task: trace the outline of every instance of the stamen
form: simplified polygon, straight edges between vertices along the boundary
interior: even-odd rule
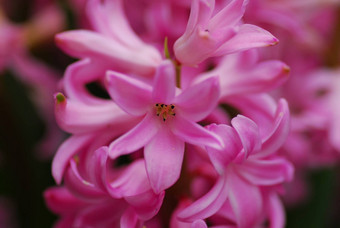
[[[171,104],[169,105],[160,103],[156,103],[155,105],[156,109],[156,114],[157,116],[161,116],[164,122],[170,117],[168,116],[175,116],[175,111],[174,113],[175,105]]]

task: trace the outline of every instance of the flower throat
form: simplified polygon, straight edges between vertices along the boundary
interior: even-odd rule
[[[165,122],[168,117],[170,116],[174,116],[177,114],[174,111],[175,107],[176,106],[172,104],[168,105],[160,103],[156,103],[156,114],[157,116],[161,116],[162,117],[164,122]]]

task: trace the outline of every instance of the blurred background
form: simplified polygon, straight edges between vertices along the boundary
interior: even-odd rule
[[[80,27],[79,13],[82,9],[75,9],[74,4],[67,0],[54,1],[50,0],[0,0],[0,7],[0,227],[4,228],[11,227],[52,227],[57,218],[46,208],[43,198],[43,193],[46,188],[55,184],[51,174],[51,161],[58,146],[68,136],[59,129],[54,121],[53,105],[54,107],[53,94],[58,91],[58,82],[61,78],[66,67],[75,60],[60,51],[54,44],[54,35],[59,32]],[[287,227],[292,228],[298,227],[319,228],[325,227],[334,228],[340,227],[340,165],[336,163],[328,166],[316,168],[302,174],[307,183],[308,193],[304,193],[305,197],[297,203],[287,204]],[[339,14],[334,34],[340,40],[340,18]],[[328,59],[330,65],[337,59],[336,52],[330,52]],[[96,93],[96,87],[92,90]]]

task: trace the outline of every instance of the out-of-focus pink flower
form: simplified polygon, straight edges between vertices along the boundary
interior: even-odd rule
[[[245,21],[248,23],[253,23],[268,30],[278,37],[281,43],[286,43],[291,46],[293,42],[298,43],[298,49],[293,49],[295,54],[297,54],[303,49],[314,52],[322,52],[327,44],[325,38],[329,39],[331,35],[328,31],[332,32],[336,14],[335,10],[340,4],[338,0],[308,0],[304,1],[282,0],[277,1],[259,0],[254,0],[249,2],[249,7],[245,14]],[[285,45],[280,46],[284,47]]]
[[[62,133],[58,128],[55,122],[53,114],[53,94],[57,91],[58,78],[61,76],[53,69],[35,59],[30,55],[28,50],[42,42],[47,40],[52,37],[64,27],[64,21],[60,9],[54,5],[51,5],[40,9],[39,13],[35,15],[24,24],[15,24],[6,19],[4,13],[0,11],[0,72],[6,69],[12,70],[19,79],[27,85],[32,88],[30,96],[36,106],[39,113],[46,125],[46,131],[41,142],[38,146],[38,150],[41,158],[49,158],[54,152],[60,142]]]
[[[256,124],[248,118],[241,116],[236,117],[232,121],[233,128],[226,125],[212,125],[208,128],[221,136],[226,146],[223,151],[207,148],[211,160],[216,169],[221,175],[218,179],[213,187],[209,192],[179,213],[179,218],[184,221],[192,222],[198,219],[204,219],[213,215],[221,209],[231,216],[236,223],[238,227],[252,227],[261,222],[262,222],[262,214],[267,203],[266,198],[263,194],[264,188],[273,188],[280,184],[292,179],[293,171],[293,166],[285,159],[272,154],[283,144],[287,132],[285,126],[289,125],[289,116],[287,103],[281,99],[275,118],[277,124],[272,130],[272,134],[267,138],[260,138],[258,128]],[[271,227],[283,227],[284,219],[278,224]],[[272,223],[278,223],[275,219]]]
[[[248,24],[242,24],[240,21],[244,13],[248,1],[240,0],[233,0],[216,14],[215,10],[215,0],[192,0],[191,13],[185,33],[174,43],[174,50],[176,58],[179,62],[185,65],[193,66],[198,64],[210,57],[224,55],[257,47],[270,46],[275,44],[279,41],[267,31],[254,25]]]
[[[20,26],[16,26],[10,23],[5,17],[4,13],[0,10],[0,63],[0,72],[3,71],[5,67],[8,67],[11,63],[12,55],[18,51],[18,50],[22,45],[23,40],[22,39],[22,30]]]
[[[280,89],[279,94],[286,97],[290,105],[291,111],[291,132],[281,150],[282,155],[287,156],[288,159],[293,162],[296,167],[303,169],[331,165],[338,161],[340,155],[336,153],[337,147],[332,141],[334,136],[333,131],[336,127],[338,119],[336,112],[337,106],[333,104],[337,96],[337,79],[340,72],[319,68],[314,66],[307,69],[300,69],[295,66],[291,79]],[[305,63],[304,60],[299,63]]]
[[[223,144],[218,136],[202,127],[196,123],[210,114],[217,104],[219,93],[219,87],[217,78],[210,78],[183,91],[176,88],[175,83],[175,72],[173,64],[169,61],[164,61],[157,70],[155,77],[153,86],[125,75],[115,72],[109,72],[107,76],[108,83],[107,87],[110,94],[113,99],[123,110],[132,115],[137,116],[144,116],[144,118],[138,125],[111,144],[109,148],[110,157],[114,158],[124,154],[128,154],[144,146],[144,153],[148,175],[150,179],[151,185],[155,192],[159,192],[171,186],[179,178],[184,151],[184,146],[185,142],[197,145],[209,146],[215,148],[220,148]]]
[[[330,93],[329,104],[331,111],[331,124],[329,125],[330,129],[330,141],[333,146],[339,151],[340,151],[340,141],[339,143],[340,135],[340,108],[338,104],[340,95],[340,69],[338,69],[330,73],[332,74]]]

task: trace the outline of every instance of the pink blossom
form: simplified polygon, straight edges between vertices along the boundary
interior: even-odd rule
[[[334,9],[339,5],[339,1],[335,0],[322,0],[294,1],[290,0],[278,1],[258,0],[254,0],[249,2],[249,7],[245,14],[245,21],[249,23],[253,23],[262,27],[270,31],[281,40],[280,41],[291,45],[293,42],[297,42],[299,50],[292,49],[294,53],[298,55],[302,48],[311,51],[322,52],[325,47],[327,40],[331,35],[330,31],[332,31],[336,13]]]
[[[99,139],[93,141],[87,140],[87,144],[78,150],[78,153],[69,159],[65,174],[64,181],[67,189],[52,189],[45,192],[45,198],[49,207],[56,213],[61,214],[62,218],[60,227],[81,226],[85,226],[92,225],[96,227],[104,226],[109,227],[115,224],[119,223],[124,227],[134,227],[151,218],[157,213],[163,201],[164,193],[155,194],[151,188],[147,179],[144,161],[143,159],[137,159],[127,166],[123,167],[113,167],[114,161],[108,159],[107,146],[94,150],[110,138],[107,134]]]
[[[5,16],[4,11],[3,13],[1,8],[0,11],[0,51],[1,49],[0,56],[0,71],[1,73],[4,69],[12,64],[12,57],[22,48],[24,40],[23,39],[23,31],[22,27],[19,26],[9,22]]]
[[[190,222],[199,219],[203,219],[213,215],[221,209],[227,207],[232,214],[238,227],[252,227],[261,221],[261,215],[267,203],[264,196],[262,187],[272,187],[292,179],[293,171],[292,165],[286,160],[277,156],[270,155],[277,150],[277,143],[282,145],[283,141],[281,138],[288,133],[282,134],[285,128],[275,127],[270,137],[261,139],[259,133],[257,125],[249,119],[242,116],[238,116],[231,121],[234,128],[224,125],[211,125],[209,129],[223,137],[226,146],[223,151],[207,148],[210,157],[217,170],[221,175],[218,179],[213,187],[208,193],[180,212],[178,216],[181,220]],[[281,100],[276,116],[276,122],[286,125],[289,124],[287,104]],[[283,227],[282,221],[273,227]],[[280,138],[275,136],[280,134]]]
[[[180,62],[185,65],[193,66],[200,63],[209,57],[220,56],[257,47],[270,46],[275,44],[279,41],[268,32],[254,25],[239,23],[244,13],[248,1],[240,0],[233,0],[217,13],[214,11],[215,7],[215,0],[192,0],[191,13],[185,33],[174,43],[174,50],[176,58]]]
[[[170,61],[166,61],[161,64],[156,73],[153,86],[119,73],[115,72],[109,72],[107,76],[108,84],[108,91],[117,104],[125,111],[130,114],[136,116],[144,116],[144,118],[138,125],[111,144],[109,148],[109,155],[114,158],[124,154],[128,154],[144,146],[144,153],[148,175],[153,189],[158,192],[171,186],[179,177],[184,151],[184,142],[216,148],[220,148],[223,144],[218,136],[195,123],[209,115],[216,105],[219,95],[219,88],[217,78],[210,78],[187,89],[182,92],[175,87],[175,74],[174,67]]]
[[[338,72],[324,69],[317,69],[309,68],[309,70],[301,71],[301,75],[296,72],[288,83],[280,90],[290,103],[292,114],[292,125],[290,134],[286,142],[281,151],[282,154],[286,156],[295,164],[297,168],[317,167],[334,164],[339,159],[339,155],[336,151],[337,149],[334,131],[336,129],[338,118],[336,114],[337,107],[334,103],[337,96],[336,92]],[[305,84],[301,89],[300,84]]]

